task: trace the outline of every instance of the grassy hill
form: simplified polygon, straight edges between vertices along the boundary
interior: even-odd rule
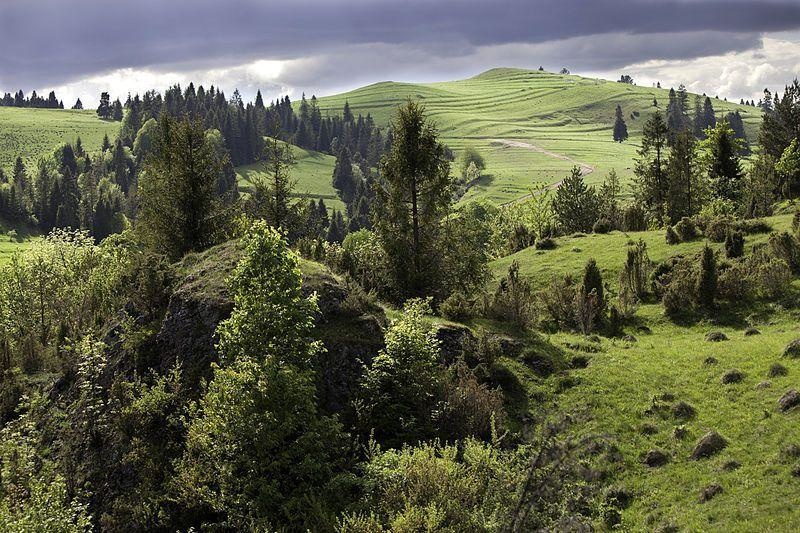
[[[800,508],[788,503],[795,500],[799,482],[794,472],[800,464],[800,411],[779,412],[777,401],[786,391],[799,385],[800,360],[781,357],[786,344],[800,337],[799,314],[795,306],[753,304],[752,308],[733,316],[721,311],[714,319],[679,325],[665,318],[661,304],[644,304],[637,310],[637,324],[624,330],[636,338],[636,342],[604,337],[593,344],[577,334],[560,332],[546,337],[547,341],[568,350],[589,344],[588,367],[572,371],[571,380],[557,400],[559,411],[585,414],[586,420],[575,427],[579,435],[608,435],[623,457],[612,484],[633,496],[631,505],[622,513],[622,531],[652,531],[671,524],[678,531],[751,531],[771,529],[785,531],[800,529]],[[588,257],[595,257],[607,284],[616,289],[628,240],[645,240],[651,259],[658,261],[679,253],[691,253],[704,245],[702,241],[668,246],[661,231],[558,238],[557,249],[538,252],[530,248],[491,264],[495,276],[504,275],[511,260],[518,259],[522,271],[540,288],[552,275],[579,274]],[[729,444],[714,458],[696,461],[689,458],[695,443],[710,429],[719,432]],[[643,455],[656,448],[668,456],[667,464],[656,469],[642,464]],[[702,504],[699,493],[714,482],[722,486],[723,493]],[[730,369],[739,369],[745,376],[740,383],[723,384],[720,377]],[[696,412],[687,418],[676,417],[671,410],[680,401],[687,402]],[[780,215],[768,219],[775,230],[785,230],[791,226],[791,215]],[[722,342],[706,342],[705,335],[712,330],[725,332],[729,340]],[[789,370],[785,376],[768,376],[772,363],[781,363]],[[763,234],[746,237],[746,250],[769,237]],[[743,330],[750,325],[760,329],[761,335],[745,336]],[[705,362],[710,356],[718,361],[713,365]],[[794,281],[794,290],[800,289],[800,282]],[[539,394],[531,388],[529,395]]]
[[[335,164],[335,157],[325,154],[292,146],[297,165],[291,170],[291,178],[297,180],[295,188],[297,196],[305,197],[322,198],[329,209],[344,210],[345,206],[338,197],[332,185],[332,177]],[[240,191],[248,193],[252,190],[254,178],[264,175],[264,164],[260,162],[236,168]]]
[[[27,247],[33,235],[32,230],[17,225],[13,225],[0,218],[0,266],[9,261],[13,253],[20,251]]]
[[[28,164],[34,164],[39,157],[48,154],[60,144],[66,142],[74,142],[79,136],[85,149],[89,151],[100,150],[102,143],[102,138],[107,134],[113,141],[120,126],[119,122],[104,121],[99,119],[93,110],[67,110],[0,107],[0,165],[8,174],[12,170],[14,162],[19,155]]]
[[[531,185],[538,182],[554,183],[564,177],[575,163],[583,163],[594,170],[587,179],[591,183],[599,182],[613,166],[624,181],[632,176],[632,163],[639,146],[642,126],[654,109],[654,97],[663,113],[668,101],[668,90],[636,86],[604,80],[517,69],[495,69],[466,80],[426,84],[387,82],[372,85],[342,94],[318,99],[323,113],[339,114],[346,100],[354,113],[371,114],[379,125],[387,124],[396,106],[411,98],[423,101],[429,115],[438,125],[444,141],[457,152],[469,144],[477,147],[487,158],[487,174],[464,198],[486,198],[500,204],[528,194]],[[760,115],[757,109],[712,99],[718,117],[737,108],[741,111],[749,139],[754,140]],[[612,130],[615,106],[622,105],[631,138],[623,144],[612,142]]]

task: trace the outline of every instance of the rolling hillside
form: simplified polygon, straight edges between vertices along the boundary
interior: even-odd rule
[[[335,164],[335,158],[329,155],[293,146],[293,151],[296,161],[296,165],[291,172],[291,179],[296,180],[295,192],[298,197],[305,197],[322,198],[329,209],[344,210],[345,206],[338,197],[332,185],[332,177]],[[253,179],[264,174],[264,163],[255,163],[250,165],[242,166],[236,168],[240,192],[249,193],[253,185]]]
[[[624,329],[626,336],[590,338],[574,333],[543,334],[546,340],[588,361],[585,367],[574,370],[557,401],[559,411],[582,416],[575,432],[581,436],[609,436],[620,453],[619,474],[613,479],[613,489],[629,496],[630,503],[621,513],[619,531],[797,531],[800,526],[800,508],[794,505],[800,473],[800,412],[779,410],[778,401],[789,389],[797,388],[800,360],[783,355],[785,347],[800,336],[797,311],[791,297],[779,304],[755,303],[732,314],[722,308],[712,316],[698,321],[676,322],[665,318],[662,304],[646,302],[639,307],[635,321]],[[676,254],[693,254],[704,245],[703,239],[668,247],[663,230],[627,234],[615,231],[607,235],[570,236],[557,238],[558,248],[541,252],[530,248],[491,263],[495,279],[505,275],[512,260],[518,260],[521,272],[539,289],[553,276],[580,275],[588,258],[595,258],[612,293],[618,289],[619,273],[625,261],[627,242],[645,240],[651,260],[662,261]],[[713,458],[697,460],[690,458],[696,443],[712,429],[722,435],[728,445]],[[767,218],[774,231],[790,230],[792,215],[780,215]],[[664,452],[666,462],[660,468],[643,464],[645,455],[652,450]],[[767,233],[746,236],[746,253],[769,238]],[[722,376],[734,368],[741,373],[741,382],[724,382]],[[718,484],[723,490],[708,501],[702,496],[703,490]],[[709,343],[706,334],[720,330],[728,340]],[[756,327],[760,334],[744,334],[748,327]],[[786,368],[780,373],[770,369],[777,363]],[[711,244],[721,252],[722,244]],[[538,392],[530,387],[529,396]]]
[[[531,185],[538,182],[556,183],[577,163],[584,164],[589,183],[598,183],[613,166],[624,181],[632,176],[632,163],[639,143],[642,125],[653,111],[654,97],[663,113],[668,101],[668,90],[634,86],[610,81],[519,69],[494,69],[467,80],[427,84],[384,82],[318,100],[323,113],[339,114],[346,101],[354,113],[371,114],[379,125],[387,124],[395,107],[409,98],[422,100],[429,115],[438,125],[445,142],[456,151],[473,144],[486,156],[487,174],[464,198],[484,198],[504,204],[528,193]],[[740,108],[749,139],[754,140],[761,115],[757,109],[712,99],[717,116]],[[631,138],[621,145],[612,141],[612,131],[615,106],[622,105]]]
[[[100,120],[93,110],[68,110],[0,107],[0,166],[9,174],[17,157],[21,156],[27,165],[34,164],[39,157],[48,154],[60,144],[66,142],[73,142],[80,136],[84,148],[91,152],[101,148],[103,136],[107,134],[113,142],[121,123]]]

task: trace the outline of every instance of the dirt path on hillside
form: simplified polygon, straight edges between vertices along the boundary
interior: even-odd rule
[[[502,139],[491,139],[490,142],[499,144],[508,147],[525,149],[535,151],[554,158],[572,163],[580,168],[582,176],[587,176],[595,171],[594,166],[579,162],[565,155],[549,151],[543,148],[526,142]],[[508,202],[502,205],[506,205],[527,199],[532,195],[529,194]],[[557,189],[562,183],[563,179],[548,186],[552,190]]]

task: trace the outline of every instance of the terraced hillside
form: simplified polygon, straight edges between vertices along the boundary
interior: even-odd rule
[[[598,182],[613,166],[624,181],[632,176],[632,162],[639,144],[642,126],[654,109],[653,100],[657,100],[659,109],[665,111],[669,90],[635,86],[604,80],[517,69],[495,69],[466,80],[427,84],[384,82],[318,100],[323,113],[339,114],[346,101],[354,113],[372,114],[378,124],[387,124],[395,107],[410,98],[422,101],[431,117],[438,125],[445,142],[456,151],[473,144],[486,156],[487,174],[464,198],[486,198],[500,204],[528,194],[531,185],[538,182],[554,183],[562,178],[575,163],[584,164],[589,183]],[[749,139],[754,141],[760,116],[757,109],[712,99],[718,117],[737,108],[742,114]],[[615,106],[622,105],[630,134],[629,140],[621,144],[613,142],[612,131]]]
[[[91,152],[100,149],[104,135],[108,135],[110,139],[114,139],[120,126],[120,122],[104,121],[99,119],[93,110],[70,110],[0,107],[0,166],[9,174],[17,157],[21,156],[27,164],[35,163],[42,155],[48,154],[60,144],[66,142],[73,142],[80,136],[84,148]]]

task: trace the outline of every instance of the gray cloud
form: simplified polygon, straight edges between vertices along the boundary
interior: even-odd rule
[[[653,59],[695,58],[758,46],[760,33],[800,29],[800,4],[784,0],[392,0],[301,0],[276,2],[252,0],[143,0],[125,3],[93,0],[41,0],[4,5],[0,14],[0,85],[7,90],[19,87],[27,89],[59,85],[118,68],[147,68],[159,71],[195,71],[241,64],[258,59],[299,59],[284,78],[320,86],[319,76],[324,76],[328,87],[344,85],[368,69],[384,72],[389,78],[412,73],[416,79],[449,63],[460,65],[505,48],[505,64],[515,64],[525,52],[540,54],[539,63],[566,63],[574,67],[598,70]],[[310,67],[307,75],[296,70],[302,66]]]

